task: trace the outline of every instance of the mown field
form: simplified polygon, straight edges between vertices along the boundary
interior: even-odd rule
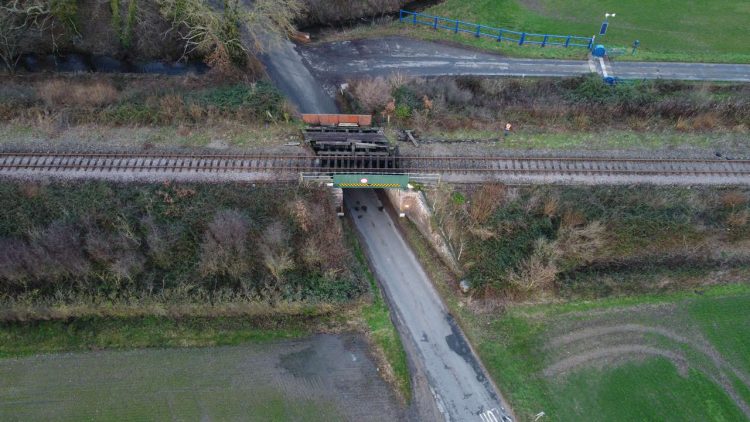
[[[736,421],[750,419],[750,378],[748,368],[750,337],[750,319],[745,311],[750,305],[750,289],[747,284],[709,288],[705,290],[669,296],[651,296],[572,303],[563,305],[511,306],[502,315],[462,313],[466,327],[483,360],[511,402],[518,416],[525,420],[542,411],[552,420],[653,420],[670,421],[693,420]]]
[[[605,36],[596,38],[598,42],[616,50],[617,60],[750,63],[750,50],[743,40],[745,24],[750,18],[750,9],[745,1],[731,0],[704,2],[694,1],[687,3],[674,0],[644,3],[636,0],[616,1],[611,0],[603,1],[537,0],[533,1],[505,0],[481,0],[477,1],[447,0],[426,9],[421,13],[522,32],[573,35],[589,37],[598,33],[606,13],[616,13]],[[477,38],[471,34],[455,34],[449,30],[436,31],[425,25],[415,26],[397,21],[376,25],[362,25],[347,30],[324,33],[323,38],[331,40],[339,40],[397,35],[411,36],[427,40],[457,43],[516,57],[585,59],[588,53],[586,48],[558,48],[502,42],[489,38]],[[631,46],[634,40],[642,42],[635,56],[631,55]]]
[[[460,0],[448,0],[430,8],[425,13],[492,26],[530,32],[586,36],[597,35],[605,13],[616,13],[606,36],[598,40],[609,46],[630,46],[635,39],[640,40],[641,47],[636,59],[679,61],[750,62],[750,47],[745,40],[746,24],[750,19],[750,3],[734,0],[720,0],[707,2],[695,1],[688,2],[673,0],[645,2],[636,0],[602,1],[539,0],[522,2],[515,0],[480,0],[468,2]]]

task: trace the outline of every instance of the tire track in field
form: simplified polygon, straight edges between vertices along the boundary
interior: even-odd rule
[[[548,342],[544,349],[557,349],[577,342],[607,335],[627,333],[652,334],[661,336],[678,343],[686,345],[706,356],[718,370],[718,378],[710,374],[708,370],[694,365],[694,367],[723,388],[745,415],[750,419],[750,406],[736,391],[725,371],[729,372],[742,382],[746,387],[750,388],[750,377],[741,370],[735,367],[723,358],[719,351],[705,341],[690,339],[663,327],[634,324],[621,324],[617,325],[586,328],[555,337]],[[681,375],[686,376],[690,365],[684,355],[671,351],[638,344],[627,344],[602,348],[560,360],[548,366],[543,370],[543,374],[548,377],[562,374],[572,369],[582,366],[588,362],[620,355],[636,354],[645,354],[665,357],[674,363]]]

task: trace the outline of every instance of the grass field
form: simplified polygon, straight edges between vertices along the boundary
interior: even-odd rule
[[[378,375],[375,363],[369,358],[366,340],[356,335],[318,335],[292,340],[256,343],[225,347],[92,352],[33,356],[19,359],[0,359],[0,420],[118,421],[125,420],[241,420],[264,421],[396,420],[401,418],[401,406],[393,393]]]
[[[463,317],[485,363],[508,395],[517,413],[526,417],[544,411],[556,420],[745,420],[749,417],[739,406],[749,406],[747,361],[750,334],[744,327],[750,326],[750,318],[743,310],[750,306],[750,288],[746,285],[711,288],[700,295],[686,294],[628,300],[606,300],[588,303],[580,307],[558,306],[514,307],[503,317],[476,316],[465,312]],[[733,330],[716,331],[713,326],[718,322],[719,326],[738,328]]]
[[[750,63],[750,47],[746,40],[747,23],[750,19],[750,3],[739,0],[691,1],[667,0],[663,1],[615,0],[598,1],[544,0],[525,1],[513,0],[447,0],[428,9],[422,13],[500,28],[536,33],[587,36],[598,34],[605,13],[616,13],[605,36],[598,38],[598,42],[610,47],[626,48],[625,54],[618,56],[617,60]],[[351,30],[327,35],[328,40],[382,36],[395,34],[440,41],[451,41],[516,57],[581,59],[586,57],[588,50],[579,48],[542,48],[538,46],[521,46],[507,42],[500,43],[489,38],[476,39],[472,34],[456,35],[447,30],[435,31],[430,27],[421,25],[417,28],[397,22],[386,25],[358,26]],[[630,47],[635,39],[642,43],[635,57],[630,54]]]
[[[605,13],[616,13],[617,17],[612,18],[607,36],[598,38],[600,42],[612,46],[629,46],[637,38],[641,43],[641,50],[635,58],[657,60],[693,61],[750,62],[750,45],[747,41],[747,24],[750,20],[750,2],[734,0],[694,1],[666,0],[662,1],[616,0],[597,1],[541,0],[523,2],[516,0],[479,0],[468,2],[461,0],[447,0],[429,9],[425,13],[497,27],[540,33],[589,36],[597,33]]]

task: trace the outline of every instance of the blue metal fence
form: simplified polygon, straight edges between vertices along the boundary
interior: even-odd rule
[[[542,46],[583,47],[591,50],[594,41],[593,37],[568,36],[520,32],[456,20],[435,16],[400,10],[400,22],[429,26],[436,30],[441,29],[451,30],[455,33],[466,33],[473,34],[476,38],[485,37],[491,38],[500,42],[504,41],[516,43],[520,45],[529,44]]]

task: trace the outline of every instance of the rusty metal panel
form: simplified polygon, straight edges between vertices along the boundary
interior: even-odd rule
[[[372,115],[358,115],[336,114],[303,114],[303,123],[310,125],[333,126],[345,125],[372,126]]]

